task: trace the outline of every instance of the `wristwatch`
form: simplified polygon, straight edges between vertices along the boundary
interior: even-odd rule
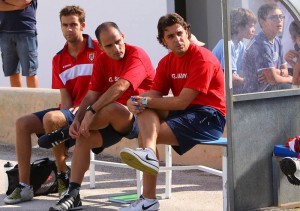
[[[88,106],[86,110],[86,111],[90,111],[94,114],[96,114],[96,111],[90,106]]]
[[[141,101],[141,103],[143,106],[143,107],[147,108],[148,106],[147,97],[143,97]]]

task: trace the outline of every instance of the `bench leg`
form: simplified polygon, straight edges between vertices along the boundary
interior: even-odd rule
[[[165,195],[166,199],[167,199],[171,198],[171,194],[172,178],[172,170],[167,170],[166,173],[165,178],[166,182],[165,191]],[[166,167],[172,167],[172,149],[170,145],[166,145],[165,148],[165,155]]]
[[[140,197],[138,196],[142,195],[143,187],[143,173],[141,171],[137,170],[136,170],[137,186],[137,196]]]
[[[90,177],[90,188],[95,188],[95,164],[94,164],[90,162],[89,171],[90,175],[89,179]],[[90,155],[90,161],[94,160],[95,158],[95,156],[93,152],[91,150]]]
[[[227,147],[222,147],[222,168],[223,176],[222,174],[223,188],[223,211],[225,211],[229,210],[229,202],[227,192]]]

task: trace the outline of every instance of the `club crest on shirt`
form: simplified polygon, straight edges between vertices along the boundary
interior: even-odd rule
[[[92,53],[88,53],[88,59],[92,62],[95,58],[95,53],[91,52]]]

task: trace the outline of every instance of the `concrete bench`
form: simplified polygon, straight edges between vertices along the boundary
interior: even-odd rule
[[[183,171],[186,170],[200,170],[214,175],[221,176],[223,180],[223,206],[225,211],[227,207],[227,147],[227,138],[222,137],[218,140],[205,142],[201,143],[204,145],[218,146],[222,146],[222,171],[216,169],[201,165],[175,166],[172,165],[172,149],[170,145],[165,145],[165,166],[160,166],[159,172],[166,172],[165,181],[165,198],[171,198],[172,175],[172,171],[177,170]],[[95,188],[95,166],[98,165],[115,167],[126,168],[132,168],[127,165],[123,163],[111,162],[95,160],[95,155],[91,152],[90,169],[90,188]],[[137,180],[137,194],[138,196],[142,194],[142,172],[136,170]]]

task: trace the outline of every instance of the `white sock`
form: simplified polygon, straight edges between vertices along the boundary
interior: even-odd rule
[[[19,184],[28,189],[31,189],[31,186],[26,184],[22,182],[19,182]]]

